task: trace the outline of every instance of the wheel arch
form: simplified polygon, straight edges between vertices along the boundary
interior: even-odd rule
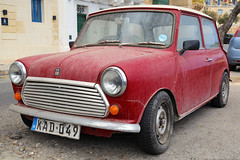
[[[228,74],[230,78],[230,73],[228,69],[226,68],[223,73],[225,72],[228,73]]]
[[[172,91],[168,89],[164,88],[162,89],[161,89],[154,93],[149,100],[145,105],[143,112],[141,116],[141,118],[139,122],[141,121],[143,114],[146,108],[149,103],[153,98],[154,97],[160,92],[163,91],[167,93],[171,99],[173,106],[174,117],[174,121],[178,121],[180,116],[179,115],[177,107],[177,105],[175,97]]]
[[[161,89],[163,90],[159,90],[156,94],[162,91],[165,91],[170,97],[173,104],[174,118],[174,119],[176,122],[179,118],[179,113],[178,112],[176,100],[174,95],[170,90],[166,89]]]

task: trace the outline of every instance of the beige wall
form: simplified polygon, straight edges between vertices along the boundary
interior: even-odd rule
[[[184,7],[191,8],[192,4],[192,0],[171,0],[170,3],[170,5],[174,5]]]
[[[192,4],[192,0],[169,0],[169,4],[172,5],[180,6],[185,7],[191,8]],[[151,5],[152,4],[152,0],[144,0],[144,3],[147,4]]]
[[[0,64],[9,63],[13,61],[18,58],[34,55],[47,53],[58,52],[59,39],[58,10],[58,0],[42,0],[42,23],[32,22],[31,9],[31,0],[1,0],[0,5],[1,17],[5,17],[8,18],[9,24],[8,26],[2,26],[0,23]],[[5,9],[8,11],[8,14],[4,16],[2,10]],[[57,20],[53,21],[52,18],[53,14],[57,16]]]
[[[210,6],[209,9],[210,11],[214,11],[214,12],[218,13],[218,9],[222,9],[223,10],[223,14],[227,13],[230,14],[230,9],[233,9],[235,7],[231,6]]]

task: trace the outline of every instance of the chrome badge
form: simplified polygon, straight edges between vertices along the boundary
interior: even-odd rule
[[[60,73],[61,68],[60,70],[60,68],[56,68],[55,71],[55,76],[58,76]]]

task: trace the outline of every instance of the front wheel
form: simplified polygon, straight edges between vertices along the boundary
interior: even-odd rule
[[[225,106],[227,104],[229,95],[229,77],[227,72],[224,72],[223,76],[222,77],[221,86],[220,91],[216,98],[215,97],[212,101],[215,106],[221,108]]]
[[[21,118],[24,124],[30,128],[31,128],[32,124],[32,122],[34,121],[30,120],[23,115],[21,113]]]
[[[174,115],[173,110],[173,105],[171,99],[167,93],[163,91],[161,91],[151,99],[151,100],[145,109],[142,119],[140,123],[141,129],[140,133],[138,135],[138,142],[142,150],[150,154],[157,155],[162,153],[166,151],[170,143],[170,139],[173,131],[173,119]]]

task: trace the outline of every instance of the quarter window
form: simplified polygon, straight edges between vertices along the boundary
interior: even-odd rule
[[[32,17],[32,22],[42,22],[42,13],[41,0],[31,0]]]
[[[200,26],[198,18],[190,16],[182,15],[180,20],[179,31],[178,38],[178,42],[177,49],[180,50],[183,48],[183,42],[189,40],[199,40],[200,44],[200,48],[202,48],[202,40]]]
[[[209,20],[205,18],[203,18],[202,21],[203,33],[205,45],[207,49],[209,49],[218,48],[219,46],[219,41],[216,29],[214,24],[213,21]]]

